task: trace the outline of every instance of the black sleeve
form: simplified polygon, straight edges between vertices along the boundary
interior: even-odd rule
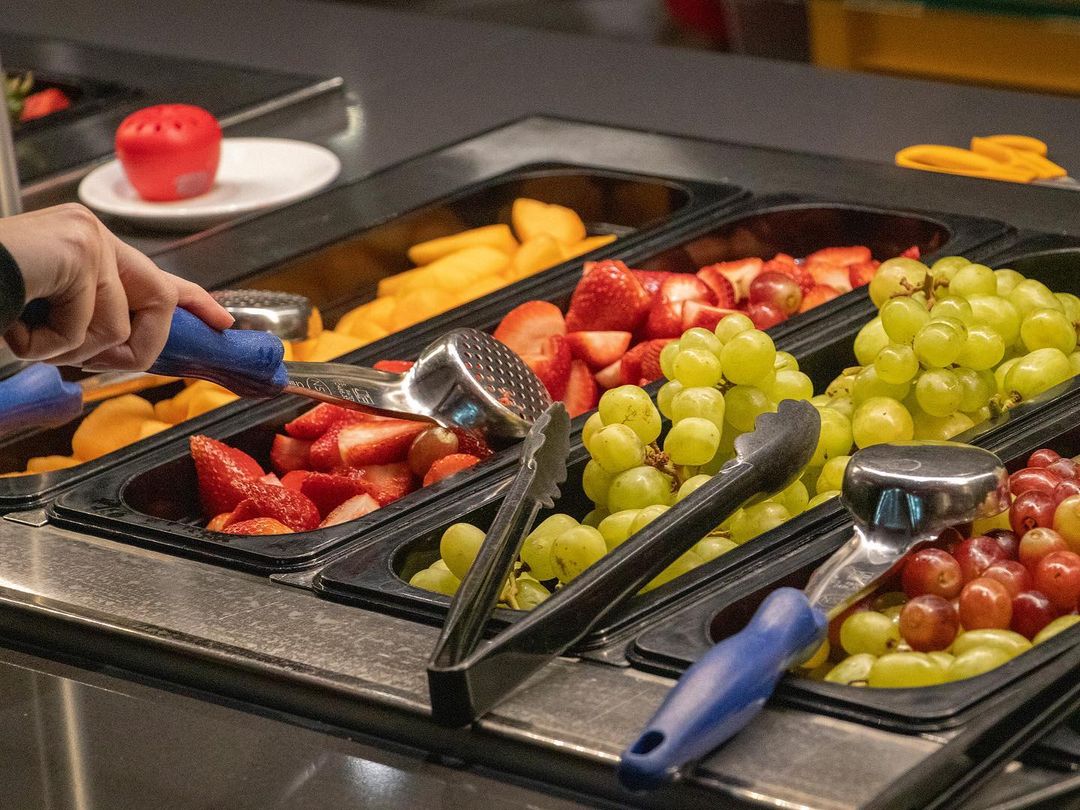
[[[25,288],[21,272],[14,258],[4,246],[0,243],[0,334],[6,332],[19,317],[23,310],[25,303]]]

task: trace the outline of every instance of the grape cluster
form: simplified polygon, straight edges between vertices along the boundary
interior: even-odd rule
[[[876,687],[917,687],[959,680],[987,672],[1080,621],[1077,612],[1080,584],[1080,465],[1046,448],[1033,453],[1026,468],[1010,476],[1010,486],[1014,499],[1009,510],[997,518],[977,523],[974,529],[986,532],[964,539],[954,531],[947,532],[941,546],[918,550],[905,559],[899,582],[850,608],[830,624],[830,638],[807,665],[815,676],[831,682]],[[830,650],[842,651],[848,656],[837,663],[830,662]]]

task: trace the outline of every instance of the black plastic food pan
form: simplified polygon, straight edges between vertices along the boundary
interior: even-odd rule
[[[429,203],[357,229],[357,219],[349,218],[349,231],[313,253],[305,244],[294,249],[294,258],[250,277],[228,279],[226,268],[233,266],[226,251],[210,258],[219,274],[202,282],[211,287],[239,286],[290,291],[307,296],[319,307],[329,327],[347,310],[374,297],[379,280],[408,269],[407,249],[416,242],[479,225],[509,220],[509,207],[515,197],[523,195],[570,206],[584,214],[590,232],[630,234],[668,221],[691,205],[721,205],[738,197],[742,191],[730,186],[690,183],[570,166],[530,166],[470,185],[448,198]],[[0,478],[0,513],[34,508],[88,477],[176,439],[204,430],[207,425],[250,408],[250,403],[234,403],[86,463],[50,473]],[[505,289],[439,317],[386,337],[342,358],[343,362],[369,363],[380,358],[413,357],[430,339],[410,335],[442,334],[467,311],[483,306],[486,300],[513,293]],[[58,428],[30,431],[0,440],[0,474],[24,469],[29,457],[70,453],[70,439],[79,422]],[[323,212],[322,216],[308,214],[318,222],[340,219],[349,194],[359,193],[348,185],[265,216],[265,233],[272,233],[274,218],[288,215],[298,206]],[[143,395],[155,400],[178,392],[179,386]],[[536,279],[527,279],[511,287],[526,288]],[[580,270],[582,258],[573,263]],[[605,249],[617,249],[618,241]]]
[[[627,655],[634,665],[652,672],[676,677],[717,642],[742,628],[768,593],[779,587],[804,587],[811,572],[852,536],[850,520],[826,532],[782,548],[763,565],[730,573],[684,602],[682,609],[651,624],[635,639]],[[932,687],[897,689],[876,689],[844,686],[795,675],[785,676],[775,693],[776,701],[890,730],[914,733],[944,729],[966,722],[986,698],[1018,681],[1069,646],[1080,642],[1080,627],[1073,627],[996,669],[974,678]],[[1067,456],[1080,454],[1080,426],[1074,418],[1080,399],[1076,391],[1024,426],[1018,426],[1012,438],[995,447],[1011,471],[1023,467],[1029,454],[1040,447],[1050,447]]]
[[[117,83],[58,74],[51,72],[42,73],[30,67],[9,67],[5,70],[9,76],[21,76],[30,71],[35,76],[31,93],[54,88],[60,90],[71,102],[70,106],[45,116],[24,122],[17,121],[13,123],[12,130],[13,138],[18,139],[26,134],[81,118],[137,98],[141,94],[137,89]]]

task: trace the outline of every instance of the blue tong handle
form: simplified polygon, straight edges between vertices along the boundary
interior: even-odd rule
[[[744,629],[714,646],[684,673],[638,738],[623,752],[619,769],[619,780],[633,790],[653,789],[674,777],[681,767],[706,755],[747,725],[762,708],[782,676],[792,666],[810,657],[827,633],[828,620],[823,612],[812,606],[803,591],[783,587],[768,595]]]
[[[176,309],[173,314],[169,337],[161,354],[149,370],[161,375],[204,379],[224,386],[240,396],[267,397],[280,393],[287,382],[287,372],[283,361],[284,347],[278,338],[268,333],[249,330],[214,330],[196,316],[182,309]],[[82,388],[76,383],[64,382],[55,367],[39,362],[0,382],[0,434],[31,428],[51,427],[65,424],[82,412]]]

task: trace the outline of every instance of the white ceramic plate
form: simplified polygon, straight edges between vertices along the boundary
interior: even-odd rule
[[[117,217],[147,228],[162,230],[197,230],[240,215],[286,204],[307,196],[331,183],[339,173],[341,165],[336,155],[324,147],[301,141],[270,138],[227,138],[222,141],[221,157],[214,186],[206,194],[174,202],[149,202],[142,199],[128,181],[118,161],[113,160],[95,169],[81,181],[78,190],[79,200],[98,213]]]

